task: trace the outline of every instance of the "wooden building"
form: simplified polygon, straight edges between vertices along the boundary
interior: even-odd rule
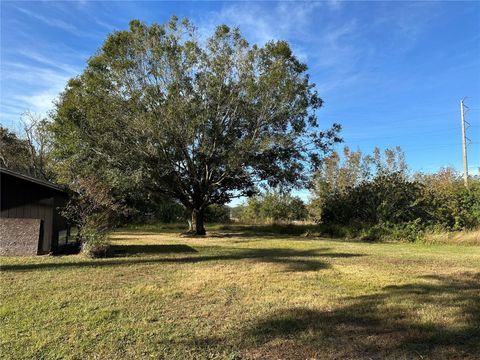
[[[68,241],[69,229],[67,221],[60,213],[61,209],[66,203],[68,199],[68,194],[65,188],[52,183],[21,174],[0,167],[1,177],[0,249],[0,255],[34,255],[61,251]]]

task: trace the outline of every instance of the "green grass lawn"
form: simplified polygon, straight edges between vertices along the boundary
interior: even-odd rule
[[[10,359],[238,359],[386,358],[403,359],[480,358],[480,246],[468,246],[407,244],[376,244],[254,232],[244,228],[211,231],[206,238],[183,238],[171,229],[158,227],[137,227],[112,234],[115,256],[104,259],[87,259],[79,255],[20,258],[2,258],[0,320],[0,357]]]

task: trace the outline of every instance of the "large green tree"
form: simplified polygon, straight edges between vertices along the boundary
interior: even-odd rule
[[[338,138],[339,124],[323,132],[317,125],[316,111],[323,104],[307,74],[307,66],[298,60],[285,41],[270,42],[262,47],[249,45],[237,29],[231,29],[224,25],[217,27],[213,35],[205,40],[188,21],[172,18],[168,24],[148,26],[137,20],[131,21],[129,30],[113,32],[93,57],[82,74],[71,80],[58,102],[54,117],[55,154],[63,172],[72,178],[88,171],[116,179],[114,184],[148,189],[176,199],[191,211],[196,234],[205,234],[203,219],[205,210],[209,204],[223,204],[235,197],[252,194],[257,183],[279,186],[301,186],[305,184],[312,169],[319,161],[322,155]]]

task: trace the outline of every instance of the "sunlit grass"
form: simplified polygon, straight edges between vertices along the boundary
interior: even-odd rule
[[[413,244],[373,244],[289,235],[276,235],[257,229],[214,226],[206,238],[179,237],[180,227],[152,225],[121,230],[112,235],[114,256],[104,259],[86,259],[79,255],[2,259],[1,288],[1,357],[13,359],[123,359],[162,358],[168,359],[213,358],[299,359],[322,358],[475,358],[480,350],[480,246],[464,246]]]

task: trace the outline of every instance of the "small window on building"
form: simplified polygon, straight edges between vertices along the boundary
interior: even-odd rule
[[[67,244],[67,230],[63,230],[59,231],[58,241],[58,245],[61,246],[63,246]]]

